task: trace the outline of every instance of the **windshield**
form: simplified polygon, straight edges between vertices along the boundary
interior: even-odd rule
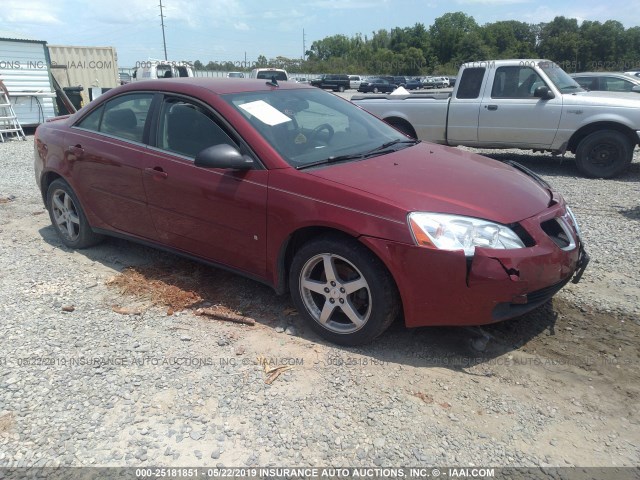
[[[570,93],[578,91],[583,91],[582,87],[561,68],[557,64],[550,62],[540,62],[538,65],[545,73],[561,93]]]
[[[394,148],[403,148],[409,145],[401,142],[408,141],[405,136],[375,117],[352,104],[330,93],[315,89],[284,89],[282,90],[251,92],[223,95],[224,99],[241,113],[253,126],[292,167],[301,168],[323,161],[341,160],[352,160],[351,156],[363,155],[377,149],[376,154],[387,153],[381,147],[392,142],[399,142]]]

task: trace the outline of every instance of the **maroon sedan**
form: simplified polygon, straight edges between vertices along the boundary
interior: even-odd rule
[[[272,286],[278,294],[289,290],[300,312],[317,332],[333,342],[352,345],[371,341],[400,316],[407,326],[487,324],[518,316],[545,302],[571,279],[578,280],[587,263],[576,220],[560,195],[528,170],[447,147],[417,142],[347,101],[326,92],[300,84],[228,79],[174,79],[131,83],[111,90],[73,115],[41,124],[36,133],[35,169],[38,185],[54,226],[64,244],[75,249],[91,246],[105,235],[121,236],[239,272]]]

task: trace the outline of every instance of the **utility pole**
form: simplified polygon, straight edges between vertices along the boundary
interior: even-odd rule
[[[163,41],[164,52],[164,56],[165,62],[167,59],[166,38],[165,39],[164,20],[163,9],[162,0],[160,0],[160,5],[159,3],[160,11],[161,22]]]
[[[306,41],[305,31],[303,27],[303,33],[302,37],[303,43],[303,51],[302,60],[305,60],[306,52],[306,45],[305,41]]]

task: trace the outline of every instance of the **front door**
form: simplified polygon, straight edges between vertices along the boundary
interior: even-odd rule
[[[268,171],[257,166],[255,170],[241,171],[196,167],[194,161],[196,154],[209,146],[226,143],[242,150],[242,145],[222,124],[208,107],[189,99],[167,96],[159,109],[155,143],[145,156],[144,183],[152,219],[163,243],[182,251],[259,276],[264,276],[266,269],[266,214]]]
[[[526,66],[503,66],[496,69],[492,84],[485,87],[485,94],[480,105],[478,132],[479,145],[496,146],[516,146],[547,148],[551,146],[556,135],[562,112],[562,99],[559,95],[552,99],[544,99],[533,97],[534,91],[538,86],[546,85],[544,81],[533,68]],[[490,87],[490,92],[486,91]]]

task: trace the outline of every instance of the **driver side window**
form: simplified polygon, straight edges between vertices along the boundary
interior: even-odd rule
[[[217,123],[210,113],[200,105],[177,98],[169,98],[164,100],[161,110],[158,127],[157,147],[172,152],[194,158],[200,152],[208,147],[220,144],[227,144],[237,148],[237,145]]]
[[[507,66],[505,67],[499,67],[496,71],[491,96],[493,98],[533,98],[535,89],[546,84],[534,69],[524,66]]]

